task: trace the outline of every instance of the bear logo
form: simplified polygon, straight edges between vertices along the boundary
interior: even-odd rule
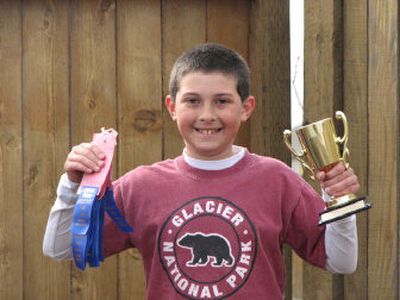
[[[220,267],[224,266],[229,267],[233,266],[234,262],[234,259],[231,253],[231,246],[228,240],[224,237],[218,234],[206,234],[199,232],[195,233],[187,233],[180,238],[177,243],[180,247],[190,249],[192,253],[192,259],[185,264],[189,267],[202,266],[207,265],[209,261],[209,257],[213,257],[214,261],[211,265],[214,267]]]
[[[172,211],[167,215],[158,235],[158,251],[160,262],[169,280],[177,293],[186,299],[228,299],[244,287],[252,273],[257,256],[258,242],[256,231],[254,226],[244,210],[231,201],[219,197],[205,196],[192,199],[187,201]]]

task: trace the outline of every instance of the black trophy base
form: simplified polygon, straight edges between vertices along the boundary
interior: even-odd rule
[[[319,225],[327,224],[347,217],[351,215],[371,208],[371,204],[368,202],[368,198],[366,197],[361,197],[350,201],[337,207],[329,208],[325,211],[320,213],[320,218]]]

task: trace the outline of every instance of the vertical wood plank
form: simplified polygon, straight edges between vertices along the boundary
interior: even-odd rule
[[[350,162],[351,167],[355,170],[360,182],[361,188],[359,195],[366,195],[368,191],[367,181],[368,165],[368,64],[368,30],[367,26],[368,8],[367,0],[356,0],[352,1],[344,1],[344,74],[344,111],[349,121],[349,147],[351,155]],[[362,300],[368,298],[367,291],[368,258],[367,255],[367,243],[368,213],[361,213],[357,215],[357,222],[359,246],[359,255],[357,271],[353,274],[345,276],[344,295],[346,299],[357,299]]]
[[[52,262],[42,254],[42,246],[43,234],[51,206],[54,202],[56,188],[68,147],[68,28],[68,2],[62,1],[24,1],[23,14],[23,89],[24,159],[24,279],[24,299],[68,299],[69,285],[69,262],[60,263]]]
[[[91,141],[93,133],[99,131],[101,127],[116,128],[117,109],[116,90],[116,54],[115,31],[116,24],[115,13],[115,1],[93,1],[73,1],[71,13],[71,67],[71,102],[72,108],[71,123],[72,144],[78,144],[85,141]],[[106,259],[99,269],[87,269],[84,273],[73,267],[72,276],[72,287],[71,296],[77,299],[117,299],[117,260],[115,256]],[[113,173],[115,174],[115,167]]]
[[[118,75],[119,113],[119,176],[139,165],[149,164],[162,160],[162,112],[161,49],[161,6],[159,0],[143,1],[131,1],[125,0],[118,3]],[[119,299],[145,299],[145,288],[142,257],[135,248],[119,255]]]
[[[370,0],[368,4],[369,18],[368,26],[369,40],[368,47],[369,51],[368,58],[369,69],[368,84],[369,131],[368,150],[369,155],[368,172],[368,192],[374,205],[369,213],[368,240],[368,299],[399,299],[399,250],[399,180],[399,113],[399,60],[398,56],[399,30],[399,9],[398,1],[383,1]]]
[[[304,82],[305,86],[305,114],[306,122],[322,116],[332,116],[335,110],[341,108],[343,95],[342,81],[342,38],[341,9],[339,1],[328,1],[320,0],[318,1],[305,1],[305,43],[304,47],[305,57],[305,78]]]
[[[164,0],[162,6],[162,71],[163,93],[163,99],[168,93],[169,75],[175,60],[186,50],[198,44],[206,42],[206,0]],[[166,109],[163,109],[164,124],[163,143],[163,158],[172,158],[182,154],[183,142],[175,123],[171,119]]]
[[[248,62],[249,19],[249,1],[243,0],[207,0],[207,42],[213,42],[222,44],[235,50]],[[249,145],[250,122],[242,124],[235,142],[238,145],[248,147]]]
[[[266,27],[266,10],[263,1],[259,0],[257,1],[253,1],[250,10],[249,54],[249,64],[251,71],[252,93],[256,100],[256,107],[250,120],[250,126],[251,130],[250,137],[250,147],[253,152],[263,155],[267,154],[266,153],[267,136],[264,133],[264,129],[263,120],[265,119],[264,112],[263,93],[266,89],[266,84],[264,81],[263,67],[265,58],[264,51],[265,42],[264,31]]]
[[[257,107],[251,123],[251,146],[254,151],[259,153],[276,157],[289,163],[290,161],[290,155],[285,146],[282,139],[282,134],[283,130],[290,127],[290,59],[289,36],[289,1],[254,1],[252,5],[250,18],[252,21],[250,35],[250,66],[252,70],[253,93],[256,97]]]
[[[264,51],[265,59],[262,68],[264,79],[262,86],[263,90],[262,100],[264,105],[263,109],[265,118],[263,121],[264,133],[267,137],[266,150],[266,154],[282,160],[290,164],[290,155],[282,139],[282,134],[285,129],[290,128],[290,53],[289,30],[289,1],[275,1],[271,0],[266,3],[267,21],[264,33]]]
[[[292,271],[291,275],[292,279],[292,299],[302,299],[303,293],[303,261],[293,250],[292,255]]]
[[[0,2],[0,125],[1,129],[0,136],[0,279],[0,299],[23,299],[23,209],[22,158],[22,118],[21,103],[22,99],[21,62],[21,5],[19,1]]]
[[[305,122],[315,121],[327,117],[333,117],[336,109],[342,109],[342,95],[343,91],[342,84],[342,45],[341,2],[330,0],[331,1],[320,0],[318,1],[305,1],[305,32],[304,55],[305,67],[304,82],[305,86],[304,95],[304,114]],[[343,277],[336,275],[334,276],[325,271],[320,270],[308,265],[304,265],[304,293],[303,297],[306,299],[330,299],[343,298]]]
[[[252,151],[257,153],[274,157],[290,164],[290,155],[284,145],[282,138],[283,129],[290,128],[290,53],[289,30],[289,1],[274,1],[253,1],[250,13],[250,40],[249,44],[250,54],[250,66],[252,71],[253,91],[257,104],[256,110],[251,120],[251,127],[250,138]],[[291,270],[292,258],[290,249],[285,246],[284,253],[286,268],[286,280],[285,299],[292,299],[292,278]]]

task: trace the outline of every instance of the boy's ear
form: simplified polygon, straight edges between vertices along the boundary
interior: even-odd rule
[[[165,99],[165,104],[170,115],[173,120],[175,121],[176,119],[175,104],[170,95],[167,95]]]
[[[253,96],[249,96],[242,104],[242,108],[241,121],[244,122],[250,117],[255,108],[256,102],[255,104],[255,99]]]

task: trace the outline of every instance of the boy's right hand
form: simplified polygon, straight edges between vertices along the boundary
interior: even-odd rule
[[[98,172],[105,165],[105,161],[106,156],[100,148],[93,144],[89,143],[82,143],[78,145],[73,147],[71,151],[68,155],[64,165],[64,169],[66,172],[69,179],[73,182],[80,183],[84,174],[89,173]]]

